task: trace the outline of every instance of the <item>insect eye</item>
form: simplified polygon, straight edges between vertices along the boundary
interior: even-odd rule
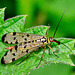
[[[53,41],[53,37],[51,37],[48,39],[52,42]]]

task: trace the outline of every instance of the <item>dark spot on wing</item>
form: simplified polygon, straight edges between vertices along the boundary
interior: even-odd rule
[[[16,44],[15,49],[17,51],[18,46]]]
[[[27,45],[25,45],[24,47],[25,49]]]
[[[29,37],[29,34],[27,34],[27,37]]]
[[[12,44],[12,43],[13,42],[9,43]]]
[[[24,37],[23,35],[22,38]]]
[[[2,41],[4,42],[6,35],[6,34],[2,36]]]
[[[8,55],[7,54],[7,52],[6,52],[4,56]]]
[[[7,40],[5,43],[9,44],[8,43]]]
[[[37,42],[37,40],[34,41]]]
[[[34,40],[31,41],[34,42]]]
[[[2,57],[1,62],[1,64],[5,64],[4,57]]]
[[[17,37],[14,37],[14,41],[16,38]]]
[[[15,61],[15,57],[14,59],[13,57],[12,62]]]
[[[28,41],[29,44],[31,41]]]
[[[15,53],[11,54],[14,56],[15,56]]]
[[[18,44],[17,40],[15,43],[16,44]]]
[[[13,32],[13,35],[16,35],[16,32]]]
[[[12,49],[9,51],[12,52]]]
[[[28,54],[28,49],[26,51]]]
[[[27,38],[24,39],[27,41]]]
[[[27,42],[24,42],[25,45]]]

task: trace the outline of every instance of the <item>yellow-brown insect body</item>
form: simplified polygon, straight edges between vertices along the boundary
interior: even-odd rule
[[[50,43],[50,42],[49,38],[46,38],[45,36],[30,34],[22,33],[18,33],[12,32],[14,33],[9,33],[5,34],[2,38],[2,41],[9,44],[19,44],[15,46],[14,45],[13,49],[12,49],[5,53],[6,54],[2,57],[1,62],[3,64],[7,64],[12,62],[18,59],[27,54],[40,47],[44,46],[49,43]]]

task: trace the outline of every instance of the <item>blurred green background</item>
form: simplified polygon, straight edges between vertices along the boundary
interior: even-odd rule
[[[48,26],[48,24],[49,24],[51,28],[50,29],[48,35],[49,36],[53,36],[53,34],[60,19],[60,18],[62,15],[67,6],[68,6],[68,8],[64,15],[62,19],[59,27],[55,36],[55,38],[65,37],[68,38],[75,38],[75,0],[0,0],[0,8],[7,7],[5,13],[5,21],[8,17],[9,18],[19,15],[28,15],[25,22],[25,28],[28,28],[39,25],[44,25]],[[31,71],[30,75],[75,75],[75,67],[69,66],[70,65],[60,64],[56,64],[50,63],[52,64],[43,65],[45,66],[41,67],[38,69]]]

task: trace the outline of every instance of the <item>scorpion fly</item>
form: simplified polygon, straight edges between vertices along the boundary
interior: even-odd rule
[[[47,38],[48,29],[50,28],[48,28],[45,36],[37,35],[33,34],[21,33],[16,32],[8,33],[4,35],[3,34],[2,41],[8,44],[16,44],[18,45],[7,47],[6,49],[10,50],[6,52],[4,56],[3,56],[1,60],[1,64],[7,64],[13,62],[18,59],[24,56],[25,55],[29,54],[26,58],[19,63],[20,64],[22,62],[32,54],[30,53],[32,53],[37,50],[40,48],[38,47],[43,47],[44,48],[42,56],[39,63],[38,64],[36,68],[39,66],[42,60],[46,47],[46,44],[49,48],[49,55],[50,53],[50,48],[52,50],[54,55],[58,57],[54,52],[51,47],[51,43],[54,42],[58,43],[59,45],[60,43],[64,45],[70,50],[66,45],[54,39],[55,34],[57,30],[61,20],[66,10],[66,8],[62,16],[61,17],[61,18],[57,26],[54,34],[53,37],[51,37]],[[50,46],[49,44],[50,42]]]

